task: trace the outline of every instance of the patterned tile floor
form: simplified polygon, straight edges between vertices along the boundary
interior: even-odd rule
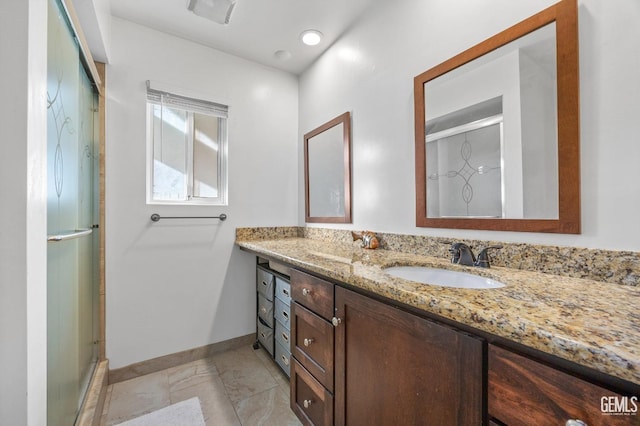
[[[115,384],[109,385],[101,422],[101,426],[111,426],[195,396],[199,397],[206,424],[219,426],[234,425],[261,425],[270,426],[301,425],[289,407],[289,381],[263,349],[255,350],[250,346],[242,348],[221,353],[209,358],[182,365]]]

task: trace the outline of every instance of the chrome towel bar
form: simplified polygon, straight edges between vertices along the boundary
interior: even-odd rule
[[[59,234],[51,235],[47,235],[47,242],[57,242],[69,240],[83,237],[92,234],[93,229],[80,229]]]
[[[181,216],[175,217],[165,216],[161,216],[155,213],[150,216],[151,221],[156,222],[160,221],[162,219],[218,219],[224,222],[227,218],[227,214],[221,214],[218,216]]]

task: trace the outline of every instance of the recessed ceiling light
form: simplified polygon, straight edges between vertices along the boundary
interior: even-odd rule
[[[320,31],[314,30],[307,30],[303,32],[302,32],[300,36],[301,39],[303,43],[307,45],[312,46],[319,44],[323,36],[323,35]]]

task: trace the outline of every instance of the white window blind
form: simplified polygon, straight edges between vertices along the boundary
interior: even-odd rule
[[[170,93],[152,88],[148,82],[147,91],[147,100],[152,103],[169,107],[216,116],[222,118],[228,118],[228,106],[221,104],[205,100],[191,98],[177,94]]]

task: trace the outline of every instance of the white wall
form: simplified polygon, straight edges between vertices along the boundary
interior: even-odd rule
[[[390,2],[381,0],[300,77],[299,120],[299,136],[345,111],[352,111],[353,161],[353,224],[334,227],[460,238],[473,238],[614,249],[640,250],[640,241],[637,220],[640,203],[637,172],[640,146],[637,142],[640,131],[640,80],[636,75],[640,65],[640,55],[629,54],[640,49],[640,4],[635,0],[608,1],[579,0],[581,116],[582,235],[564,235],[418,228],[415,224],[413,77],[477,43],[551,5],[555,0],[516,2],[509,0],[492,0],[490,4],[469,0],[438,0],[434,1],[400,0]],[[298,221],[304,223],[303,190],[301,186]],[[300,155],[298,172],[302,175],[302,159]]]
[[[108,62],[111,48],[111,12],[109,0],[72,0],[73,6],[80,22],[89,48],[95,61],[106,63]]]
[[[7,0],[0,5],[0,90],[6,100],[0,104],[0,140],[3,148],[0,157],[0,225],[0,425],[46,425],[47,360],[46,305],[47,298],[46,275],[46,181],[47,177],[46,144],[46,77],[47,43],[47,0]]]
[[[297,223],[297,162],[298,142],[297,137],[298,85],[296,76],[259,65],[212,49],[119,19],[112,20],[112,48],[107,73],[107,142],[106,169],[107,355],[113,368],[255,332],[255,257],[238,250],[234,245],[235,227],[291,225]],[[145,83],[147,79],[179,87],[190,92],[200,91],[230,106],[229,133],[229,207],[146,206],[145,202],[146,102]],[[149,216],[155,212],[168,216],[228,214],[227,222],[191,220],[151,222]]]
[[[522,50],[519,57],[521,71],[520,88],[520,97],[522,105],[522,124],[523,192],[527,194],[523,201],[524,213],[523,217],[553,219],[558,217],[558,167],[556,122],[557,110],[556,104],[557,94],[555,79],[551,80],[547,77],[549,73],[536,58],[529,56],[526,51]],[[555,47],[551,53],[555,55]]]

